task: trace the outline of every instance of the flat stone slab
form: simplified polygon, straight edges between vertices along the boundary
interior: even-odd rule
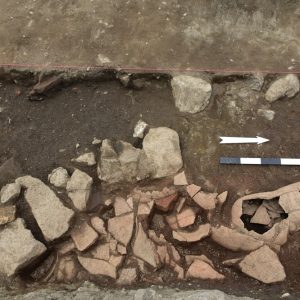
[[[26,200],[29,205],[36,220],[38,225],[42,232],[44,237],[47,241],[51,241],[56,239],[60,237],[69,230],[70,222],[74,214],[72,210],[64,206],[60,200],[52,190],[40,180],[36,178],[29,176],[25,176],[17,179],[16,182],[26,189],[24,194]]]
[[[108,220],[108,231],[112,234],[114,238],[125,246],[127,246],[132,237],[134,221],[134,213],[128,213],[130,214],[126,214],[112,218]]]
[[[211,236],[212,240],[224,247],[230,250],[235,251],[252,251],[259,248],[259,247],[263,246],[264,242],[260,240],[258,240],[250,236],[251,235],[244,234],[230,228],[223,226],[219,226],[221,227],[212,227],[212,231]]]
[[[284,269],[278,258],[277,254],[273,251],[267,246],[263,246],[257,250],[252,252],[245,257],[239,264],[241,271],[249,276],[254,278],[262,282],[267,283],[272,283],[279,282],[285,280],[286,276]]]
[[[214,280],[221,280],[225,278],[225,276],[216,271],[210,264],[201,260],[195,260],[190,266],[188,270],[187,271],[186,277],[189,278],[207,279]]]
[[[13,275],[23,268],[29,265],[39,256],[46,251],[46,247],[40,242],[35,239],[32,234],[29,230],[25,228],[23,220],[19,218],[13,222],[7,225],[0,233],[0,251],[1,255],[0,264],[0,272],[9,276]]]
[[[76,247],[79,251],[83,251],[95,243],[98,237],[98,235],[96,231],[89,225],[85,222],[72,231],[71,236],[76,246]]]

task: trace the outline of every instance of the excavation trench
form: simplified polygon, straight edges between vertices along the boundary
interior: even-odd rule
[[[229,191],[228,200],[221,210],[217,212],[214,222],[229,225],[231,217],[230,212],[233,202],[242,195],[268,190],[272,190],[293,182],[300,181],[300,167],[268,166],[233,166],[219,165],[219,156],[262,157],[295,157],[299,156],[300,106],[300,95],[288,100],[280,100],[271,105],[265,102],[263,95],[274,76],[266,76],[262,91],[255,94],[255,101],[251,103],[253,95],[251,90],[247,95],[238,94],[241,90],[246,91],[251,78],[247,73],[243,76],[206,74],[213,84],[213,93],[209,105],[205,111],[195,114],[180,113],[175,107],[170,82],[170,76],[162,74],[133,74],[129,85],[125,87],[119,79],[120,74],[116,72],[67,74],[62,81],[41,93],[32,93],[32,87],[37,81],[41,74],[11,71],[3,74],[0,86],[0,122],[1,126],[0,139],[0,165],[11,159],[20,166],[15,173],[16,176],[29,174],[46,182],[49,173],[55,168],[61,166],[71,171],[78,166],[70,161],[83,153],[92,151],[99,157],[99,145],[92,145],[93,139],[109,139],[126,141],[141,148],[141,140],[132,137],[134,125],[141,119],[148,123],[150,127],[168,127],[174,129],[179,135],[184,167],[189,182],[199,185],[205,192],[218,192]],[[226,277],[224,283],[204,281],[179,282],[169,268],[163,268],[143,282],[138,282],[133,286],[138,287],[153,284],[160,284],[187,289],[199,287],[204,288],[215,288],[239,295],[263,296],[268,294],[271,298],[287,288],[299,292],[297,264],[299,260],[299,233],[295,233],[281,250],[280,258],[285,267],[288,276],[285,282],[271,286],[262,286],[256,281],[236,271],[226,269],[220,264],[223,260],[235,257],[237,253],[233,253],[208,239],[187,245],[183,243],[175,243],[177,249],[181,255],[206,254]],[[160,190],[171,183],[170,179],[152,181],[148,180],[135,184],[125,184],[113,185],[101,184],[97,176],[96,168],[79,167],[90,175],[95,181],[86,213],[77,214],[74,224],[86,219],[89,214],[101,213],[106,220],[113,214],[110,209],[103,210],[103,204],[106,199],[119,195],[126,196],[137,186],[144,188],[150,186]],[[55,259],[54,249],[57,243],[50,243],[48,254],[49,263],[33,274],[34,268],[27,269],[21,273],[22,282],[31,285],[46,277],[50,266]],[[269,139],[271,142],[261,145],[219,145],[219,136],[256,136],[257,134]],[[23,199],[18,205],[18,214],[25,214],[24,218],[36,239],[43,241],[30,212],[27,212]],[[149,227],[163,233],[168,241],[172,241],[171,231],[159,222],[166,214],[154,210],[155,219]],[[73,281],[77,283],[89,279],[102,286],[112,286],[112,281],[85,275]],[[271,122],[257,113],[258,109],[272,109],[276,115]],[[0,173],[0,182],[1,186],[12,181],[14,174],[9,175]],[[253,229],[249,220],[249,215],[245,214],[241,217],[249,229]],[[63,193],[61,197],[67,206],[70,200]],[[253,228],[260,233],[266,232],[266,227]],[[206,221],[199,213],[197,224]],[[154,282],[159,273],[163,282]],[[2,285],[9,284],[10,280],[3,278]],[[46,74],[50,79],[58,74]],[[133,83],[132,78],[141,81]],[[234,109],[230,104],[235,101]],[[282,214],[283,220],[287,216]]]

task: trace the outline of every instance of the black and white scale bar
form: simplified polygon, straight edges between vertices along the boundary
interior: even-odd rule
[[[224,164],[245,165],[280,165],[295,166],[300,165],[300,158],[253,158],[233,157],[220,157],[220,164]]]

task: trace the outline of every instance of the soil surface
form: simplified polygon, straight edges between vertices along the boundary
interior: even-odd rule
[[[120,1],[101,0],[71,1],[64,2],[57,0],[29,0],[25,2],[14,0],[0,0],[0,39],[0,64],[40,64],[44,66],[55,65],[67,65],[84,66],[109,64],[113,66],[152,68],[215,69],[262,70],[276,71],[300,70],[300,44],[299,40],[300,30],[300,9],[298,0],[283,0],[279,1],[267,0],[232,0],[228,1],[210,0],[164,0],[140,1],[136,0]]]
[[[226,224],[230,223],[230,210],[233,203],[241,194],[265,191],[269,191],[300,180],[300,167],[236,166],[219,166],[219,156],[268,157],[299,157],[300,103],[300,95],[288,100],[278,101],[271,106],[275,113],[274,121],[269,121],[257,115],[254,109],[233,116],[226,113],[225,106],[224,90],[233,84],[244,86],[246,79],[241,79],[234,82],[220,81],[214,83],[214,94],[209,108],[200,114],[190,115],[179,113],[175,107],[169,80],[164,78],[147,80],[145,87],[140,90],[124,88],[118,80],[77,82],[48,93],[43,101],[29,101],[27,96],[32,88],[2,81],[0,88],[0,141],[0,164],[12,157],[21,165],[23,172],[39,178],[46,182],[48,174],[56,167],[61,166],[71,169],[75,168],[70,159],[89,150],[98,153],[98,146],[92,145],[93,137],[101,139],[108,138],[119,139],[140,145],[132,136],[134,126],[140,118],[153,127],[166,126],[175,129],[180,137],[184,166],[189,181],[202,186],[203,190],[220,192],[229,190],[229,198],[219,215],[220,222]],[[215,288],[238,295],[252,295],[267,299],[273,299],[285,292],[300,293],[299,284],[299,232],[289,237],[289,242],[282,248],[280,259],[286,270],[287,278],[282,284],[264,285],[236,271],[229,270],[220,265],[222,261],[239,255],[227,250],[208,240],[204,240],[189,248],[177,249],[182,253],[197,253],[201,248],[201,253],[208,255],[213,261],[215,265],[227,277],[223,283],[205,282],[174,283],[173,279],[166,277],[166,285],[185,289],[196,288]],[[219,145],[219,139],[221,135],[242,136],[253,136],[258,135],[268,138],[271,142],[261,145]],[[90,201],[90,212],[99,205],[109,190],[104,185],[102,193],[99,180]],[[86,171],[96,179],[96,170],[87,167]],[[266,104],[263,99],[258,99],[257,107]],[[130,188],[126,186],[124,191]]]

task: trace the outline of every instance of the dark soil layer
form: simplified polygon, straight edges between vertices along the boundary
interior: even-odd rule
[[[70,160],[88,149],[98,154],[98,146],[91,144],[94,137],[120,139],[138,144],[132,137],[134,125],[141,118],[153,127],[166,126],[174,129],[179,132],[186,173],[191,182],[201,185],[205,191],[229,191],[229,199],[219,215],[220,222],[229,224],[231,206],[238,196],[246,191],[250,192],[269,191],[300,180],[300,167],[236,166],[219,166],[219,156],[268,157],[299,157],[300,129],[300,96],[290,100],[276,102],[272,107],[276,114],[273,121],[268,121],[258,116],[242,125],[227,117],[215,115],[214,102],[206,112],[194,115],[180,114],[175,108],[169,82],[163,79],[150,81],[142,90],[133,90],[123,87],[118,81],[90,82],[79,82],[52,92],[42,101],[29,101],[27,96],[31,88],[3,82],[0,86],[0,108],[4,108],[0,115],[0,164],[12,157],[21,165],[23,172],[39,178],[46,182],[47,176],[52,169],[59,166],[70,168],[74,167]],[[300,292],[299,282],[300,270],[299,266],[300,254],[299,232],[291,236],[281,252],[280,258],[288,276],[284,283],[272,285],[264,285],[236,271],[222,267],[221,260],[238,257],[239,253],[228,251],[207,239],[188,247],[179,248],[180,252],[199,253],[199,249],[214,261],[217,269],[224,273],[226,280],[221,283],[204,281],[177,283],[172,278],[166,278],[166,284],[186,289],[199,287],[220,289],[238,295],[250,295],[267,299],[274,299],[287,291],[293,293]],[[219,135],[254,136],[259,134],[271,141],[262,145],[219,145]],[[216,85],[214,99],[222,97],[222,86],[227,83],[220,83]],[[199,155],[206,151],[207,139],[214,149],[203,160]],[[96,179],[96,170],[86,169]],[[100,194],[97,189],[94,196]]]

